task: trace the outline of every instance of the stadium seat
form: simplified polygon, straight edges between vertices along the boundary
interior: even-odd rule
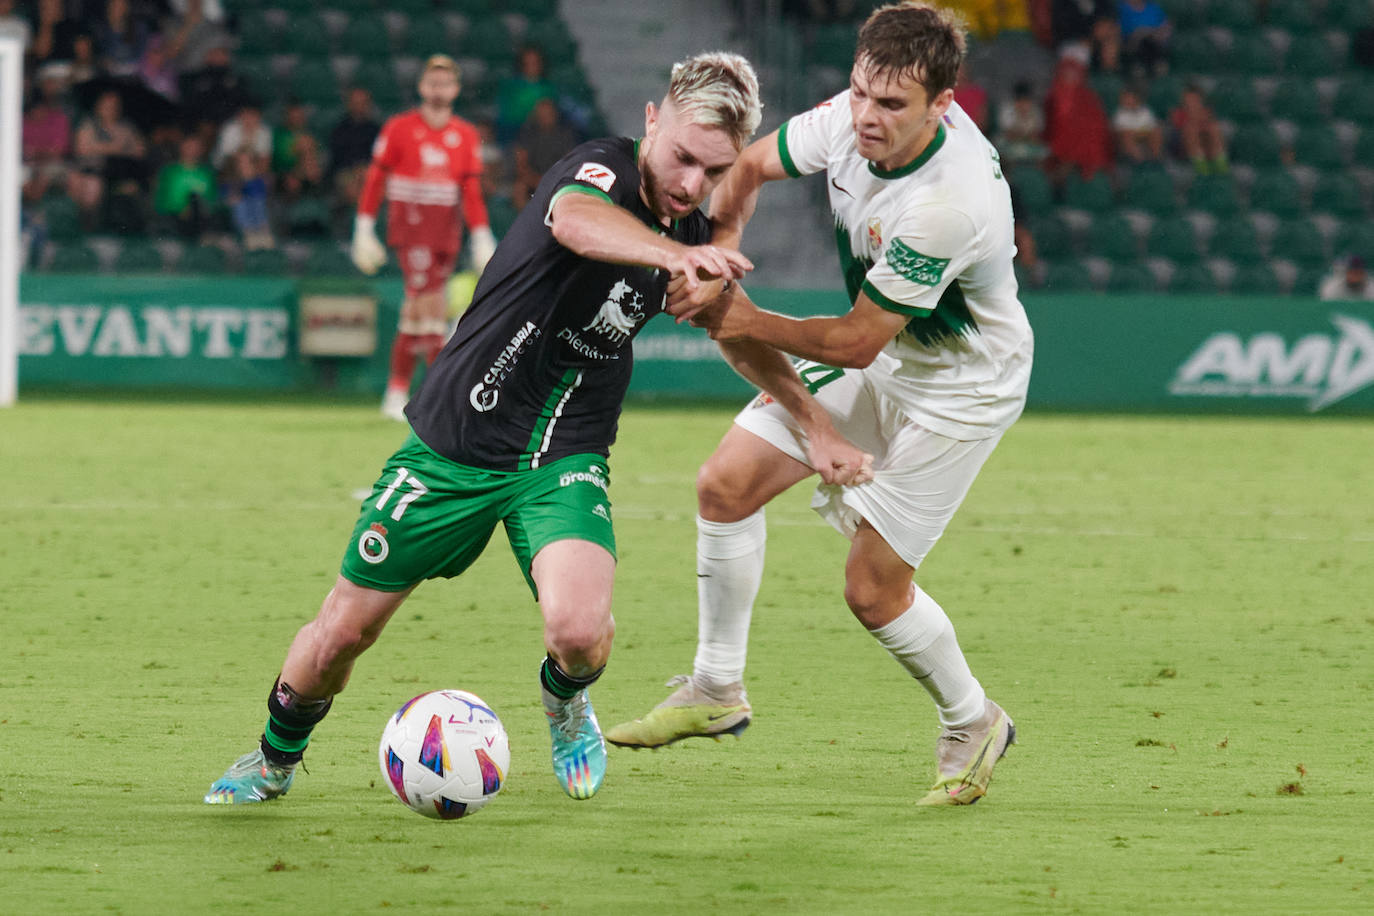
[[[1113,261],[1107,283],[1107,291],[1117,293],[1139,293],[1155,291],[1158,285],[1152,272],[1147,266],[1137,261]]]
[[[314,197],[304,197],[292,203],[286,208],[285,219],[288,233],[291,237],[314,238],[328,236],[331,229],[331,217],[329,205],[326,200]]]
[[[1295,35],[1305,34],[1313,31],[1318,26],[1318,18],[1314,12],[1311,0],[1270,0],[1266,12],[1266,21],[1268,25],[1281,29]]]
[[[1225,66],[1229,71],[1256,76],[1270,76],[1283,69],[1284,53],[1260,31],[1252,32],[1236,32],[1229,50],[1224,57]],[[1249,0],[1242,0],[1248,5]]]
[[[1177,34],[1170,44],[1170,58],[1174,72],[1185,74],[1196,74],[1213,72],[1222,64],[1222,51],[1203,30],[1194,30]]]
[[[101,269],[100,257],[96,250],[85,242],[74,242],[56,246],[46,267],[47,271],[55,273],[95,273]]]
[[[1213,25],[1221,26],[1231,30],[1238,35],[1252,31],[1258,25],[1256,0],[1211,0],[1208,11],[1208,22]]]
[[[836,23],[816,26],[809,37],[806,48],[806,59],[814,65],[834,67],[848,71],[854,62],[854,52],[857,29],[850,23]]]
[[[1101,256],[1113,261],[1132,261],[1141,255],[1141,246],[1134,227],[1130,220],[1119,213],[1107,213],[1095,218],[1087,235],[1090,240],[1088,247],[1089,253]]]
[[[1051,260],[1066,259],[1074,255],[1074,245],[1072,233],[1063,220],[1051,212],[1047,215],[1029,220],[1029,226],[1039,257]]]
[[[1049,212],[1054,207],[1053,190],[1048,177],[1044,171],[1032,165],[1024,165],[1008,176],[1014,191],[1017,205],[1020,211],[1019,216],[1033,219]]]
[[[404,106],[409,97],[409,91],[404,91],[397,80],[396,74],[389,61],[382,59],[363,59],[347,80],[348,86],[366,88],[372,96],[375,104],[383,111],[391,111]],[[468,91],[466,76],[463,81],[463,92]]]
[[[1264,261],[1257,261],[1237,265],[1229,286],[1229,292],[1234,295],[1281,295],[1283,291],[1281,280],[1271,264]]]
[[[338,81],[333,69],[326,58],[301,58],[293,68],[290,80],[291,91],[301,100],[314,105],[334,105],[340,102],[340,94]]]
[[[223,249],[215,245],[187,246],[176,266],[178,274],[200,274],[217,275],[226,272],[226,256]]]
[[[284,37],[283,30],[260,12],[245,11],[239,16],[238,31],[241,55],[253,54],[268,55],[281,52],[284,47]]]
[[[1271,212],[1283,218],[1290,218],[1298,215],[1304,211],[1301,186],[1298,182],[1285,168],[1272,168],[1258,172],[1250,189],[1250,209]]]
[[[1167,16],[1177,30],[1183,31],[1206,26],[1209,9],[1209,0],[1160,0],[1160,5],[1165,11]]]
[[[489,198],[487,202],[490,226],[495,236],[499,239],[503,237],[519,214],[508,197],[501,196]]]
[[[1363,28],[1374,27],[1374,3],[1369,0],[1328,0],[1327,20],[1329,24],[1349,34]]]
[[[1342,256],[1354,254],[1362,256],[1368,261],[1374,261],[1374,225],[1367,221],[1363,220],[1345,224],[1336,231],[1332,239],[1332,247],[1335,255]]]
[[[505,11],[524,15],[532,22],[544,19],[555,18],[558,14],[558,0],[503,0],[502,6]]]
[[[447,23],[441,16],[432,13],[428,15],[411,17],[401,45],[402,53],[422,59],[436,53],[445,53],[459,57],[459,48],[452,39]]]
[[[1092,275],[1086,265],[1076,260],[1065,261],[1045,261],[1045,289],[1057,292],[1087,292],[1093,290]]]
[[[1299,163],[1321,170],[1338,170],[1344,167],[1344,154],[1339,136],[1331,125],[1310,123],[1300,128],[1292,147],[1295,160]]]
[[[1229,144],[1229,153],[1232,161],[1260,168],[1283,166],[1282,143],[1271,123],[1264,121],[1254,123],[1242,125],[1234,133]]]
[[[1220,78],[1208,96],[1218,117],[1228,120],[1238,125],[1255,122],[1263,118],[1263,112],[1251,77],[1233,74]]]
[[[1123,80],[1118,74],[1109,72],[1099,72],[1091,75],[1090,80],[1092,87],[1097,93],[1110,118],[1116,110],[1120,93],[1125,84]]]
[[[458,51],[461,56],[475,57],[486,60],[509,60],[514,57],[515,47],[512,37],[503,20],[498,17],[491,17],[471,21],[458,42]],[[551,54],[557,49],[540,46],[544,51],[546,60],[552,60]]]
[[[43,218],[49,239],[59,242],[73,241],[83,236],[79,206],[71,199],[63,194],[48,196],[42,203]]]
[[[1188,206],[1192,209],[1204,211],[1220,218],[1230,216],[1240,211],[1241,205],[1234,179],[1229,175],[1211,175],[1196,177],[1186,192]]]
[[[304,261],[304,271],[309,276],[353,276],[358,273],[347,252],[337,243],[327,242],[316,245]]]
[[[1085,180],[1075,171],[1069,175],[1064,187],[1064,205],[1072,208],[1085,210],[1091,213],[1105,213],[1114,207],[1114,192],[1110,181],[1105,174],[1099,173]]]
[[[1151,80],[1147,95],[1148,104],[1151,109],[1162,121],[1166,120],[1170,112],[1177,107],[1186,83],[1183,78],[1173,74],[1163,74]]]
[[[386,20],[379,11],[368,14],[354,16],[340,36],[337,48],[339,53],[360,56],[364,61],[388,57],[391,52],[391,40]]]
[[[1212,255],[1226,258],[1236,264],[1245,264],[1262,261],[1264,256],[1255,226],[1248,215],[1239,215],[1218,224],[1212,236],[1210,247]]]
[[[1313,188],[1312,197],[1312,209],[1317,212],[1327,213],[1345,220],[1356,220],[1365,219],[1368,215],[1364,200],[1363,190],[1357,179],[1348,172],[1326,172],[1319,177]]]
[[[1179,265],[1170,278],[1168,288],[1170,292],[1213,294],[1219,292],[1221,288],[1212,269],[1201,261]]]
[[[1354,71],[1350,71],[1345,74],[1333,101],[1331,116],[1340,119],[1351,120],[1366,126],[1366,133],[1374,123],[1374,78]]]
[[[133,274],[161,273],[164,268],[164,260],[160,249],[153,243],[149,241],[127,239],[122,242],[114,261],[116,272]]]
[[[1337,72],[1339,63],[1332,45],[1323,34],[1308,34],[1295,36],[1290,44],[1285,60],[1287,72],[1311,78],[1331,76]]]
[[[1268,106],[1270,115],[1274,118],[1300,123],[1322,113],[1321,94],[1315,90],[1310,80],[1293,77],[1280,80],[1269,100]]]
[[[300,14],[292,19],[291,26],[287,31],[281,47],[282,52],[298,55],[305,58],[325,58],[332,52],[333,41],[326,20],[317,15],[311,16]]]
[[[524,42],[539,47],[543,52],[546,60],[550,67],[577,61],[578,46],[576,40],[561,19],[555,17],[533,20],[523,38]]]
[[[1178,197],[1172,176],[1163,168],[1147,166],[1137,166],[1127,177],[1123,193],[1123,205],[1128,208],[1141,210],[1157,216],[1169,215],[1178,212]]]
[[[1195,229],[1191,221],[1183,216],[1157,220],[1150,229],[1147,239],[1147,250],[1150,255],[1169,259],[1177,265],[1193,264],[1201,259],[1203,252]]]
[[[259,276],[279,276],[286,275],[289,271],[289,260],[283,251],[276,248],[244,251],[241,258],[241,272],[246,275]]]
[[[1318,226],[1305,218],[1282,223],[1271,241],[1270,258],[1287,260],[1302,266],[1324,265],[1329,261],[1325,240]]]

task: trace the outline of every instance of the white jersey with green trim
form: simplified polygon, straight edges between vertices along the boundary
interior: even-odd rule
[[[1014,245],[1011,200],[996,151],[958,104],[951,104],[932,142],[911,164],[883,172],[857,153],[847,90],[809,111],[789,119],[779,131],[779,154],[788,173],[797,177],[826,170],[839,254],[851,303],[862,293],[883,308],[911,318],[866,371],[878,391],[897,402],[910,418],[940,435],[963,440],[991,437],[1007,429],[1022,412],[1030,373],[1033,339],[1013,270]]]

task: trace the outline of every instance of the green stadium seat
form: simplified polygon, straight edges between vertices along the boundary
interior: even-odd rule
[[[1239,126],[1229,142],[1229,154],[1232,161],[1260,168],[1278,167],[1284,164],[1282,145],[1279,137],[1271,123],[1265,121]]]
[[[297,62],[292,71],[289,83],[293,94],[308,104],[326,106],[339,104],[341,95],[337,77],[328,60],[323,58],[303,58]]]
[[[451,0],[445,5],[470,19],[491,14],[495,5],[500,0]],[[406,0],[413,7],[418,4],[424,5],[432,10],[434,0]]]
[[[1290,289],[1290,296],[1315,299],[1321,283],[1329,271],[1329,266],[1325,265],[1319,268],[1313,267],[1299,267]]]
[[[1324,238],[1318,226],[1306,219],[1283,222],[1271,240],[1270,257],[1274,259],[1284,259],[1300,265],[1324,265],[1330,260]]]
[[[503,237],[515,220],[518,215],[513,203],[508,197],[501,196],[491,198],[486,201],[488,209],[490,226],[494,235],[499,239]]]
[[[188,246],[175,266],[178,274],[197,274],[216,275],[226,273],[226,256],[223,249],[215,245]]]
[[[94,248],[84,242],[73,242],[56,246],[46,267],[47,271],[55,273],[95,273],[101,269],[100,257]]]
[[[1178,265],[1194,264],[1201,259],[1203,254],[1197,233],[1191,221],[1183,216],[1157,220],[1152,226],[1147,237],[1147,251],[1153,256],[1166,258]]]
[[[1346,73],[1334,97],[1332,108],[1332,117],[1354,121],[1365,126],[1366,134],[1374,124],[1374,77],[1350,71]]]
[[[1248,76],[1228,75],[1220,78],[1208,97],[1217,116],[1237,124],[1251,123],[1262,119],[1264,114],[1252,80]]]
[[[1018,206],[1023,217],[1035,218],[1050,211],[1054,205],[1052,187],[1048,177],[1043,170],[1033,166],[1022,166],[1009,176],[1011,185],[1015,190]]]
[[[1243,34],[1254,30],[1258,24],[1258,12],[1255,0],[1211,0],[1208,12],[1208,22],[1213,25],[1222,26],[1238,34]]]
[[[1296,35],[1310,33],[1318,27],[1318,17],[1313,8],[1312,0],[1269,0],[1265,18],[1268,25]]]
[[[268,55],[281,52],[285,45],[283,30],[259,12],[245,12],[240,16],[237,30],[240,43],[240,56],[253,54],[260,55]]]
[[[285,212],[285,218],[288,234],[294,238],[315,238],[329,236],[331,228],[331,216],[329,204],[324,199],[313,197],[304,197],[288,205]]]
[[[403,106],[408,100],[413,90],[403,90],[389,61],[382,59],[363,59],[347,80],[348,86],[366,88],[371,94],[376,105],[383,111],[389,111]],[[467,91],[466,79],[464,79],[463,92]]]
[[[1169,19],[1180,32],[1195,28],[1205,27],[1208,23],[1207,17],[1209,10],[1209,0],[1160,0],[1160,5],[1165,11]]]
[[[1189,74],[1209,73],[1218,69],[1222,62],[1222,51],[1206,33],[1200,30],[1179,33],[1170,44],[1170,55],[1173,70],[1178,73]]]
[[[425,15],[411,16],[400,47],[403,54],[423,59],[435,53],[445,53],[458,56],[459,48],[453,40],[446,22],[442,17],[432,13]],[[487,55],[474,55],[482,58]]]
[[[1124,80],[1116,73],[1108,72],[1099,72],[1091,75],[1090,80],[1091,85],[1098,95],[1109,116],[1114,113],[1117,107],[1120,93],[1125,84]]]
[[[1178,195],[1172,177],[1165,168],[1139,166],[1129,173],[1124,187],[1122,200],[1125,207],[1144,211],[1156,216],[1172,215],[1179,210]]]
[[[309,276],[355,276],[358,272],[347,252],[338,244],[330,242],[316,245],[307,257],[304,264],[305,274]]]
[[[523,38],[523,43],[535,45],[541,49],[550,67],[577,61],[578,44],[561,18],[552,17],[532,21]]]
[[[854,53],[857,30],[854,25],[847,23],[835,23],[815,26],[807,44],[806,55],[808,62],[815,65],[833,67],[847,71],[851,68],[854,60]]]
[[[1374,121],[1362,127],[1355,145],[1354,154],[1354,162],[1366,166],[1374,162]]]
[[[1168,288],[1170,292],[1212,294],[1220,292],[1221,288],[1214,273],[1210,267],[1200,261],[1179,265],[1170,278]]]
[[[1203,211],[1218,217],[1228,217],[1240,211],[1241,203],[1234,179],[1229,175],[1208,175],[1195,178],[1187,191],[1187,203],[1190,208]]]
[[[72,199],[64,195],[53,195],[45,199],[42,204],[43,218],[49,239],[59,242],[73,241],[81,237],[83,232],[79,207]]]
[[[385,17],[378,11],[354,16],[340,36],[337,48],[339,53],[359,56],[365,60],[387,57],[391,52],[391,40]]]
[[[1264,256],[1255,226],[1248,215],[1239,215],[1218,223],[1211,239],[1210,249],[1213,256],[1224,257],[1236,264],[1247,264],[1263,260]]]
[[[311,16],[303,14],[292,18],[291,25],[287,31],[281,48],[283,52],[297,55],[307,58],[323,58],[329,56],[333,49],[333,40],[326,20],[317,15]]]
[[[1290,218],[1298,215],[1304,211],[1301,185],[1285,168],[1271,168],[1257,173],[1255,180],[1250,189],[1250,209],[1271,212],[1283,218]]]
[[[1300,128],[1293,145],[1293,154],[1296,162],[1321,170],[1338,170],[1344,167],[1344,156],[1340,139],[1333,127],[1328,124],[1310,123]]]
[[[1134,226],[1129,219],[1119,213],[1105,213],[1094,220],[1087,236],[1089,240],[1088,249],[1091,254],[1099,255],[1113,261],[1129,261],[1138,258],[1141,253],[1141,245]]]
[[[282,276],[288,274],[290,265],[286,254],[278,248],[243,251],[241,259],[241,273],[252,276]]]
[[[1263,260],[1236,266],[1235,272],[1229,285],[1229,292],[1234,295],[1261,295],[1265,296],[1282,294],[1282,282],[1271,264]]]
[[[1045,261],[1045,289],[1057,292],[1088,292],[1094,289],[1091,271],[1081,262],[1073,259],[1064,261]]]
[[[514,58],[516,48],[512,37],[503,20],[497,16],[470,21],[458,44],[459,55],[487,60],[509,60]],[[552,60],[553,48],[543,48],[546,60]]]
[[[1321,34],[1308,34],[1295,36],[1290,44],[1285,60],[1287,72],[1312,78],[1332,76],[1338,71],[1339,63],[1331,43]]]
[[[1279,81],[1269,101],[1269,112],[1272,117],[1300,123],[1313,117],[1322,115],[1321,96],[1314,88],[1310,80],[1294,77],[1289,77]]]
[[[1151,80],[1147,95],[1148,105],[1163,121],[1168,115],[1178,104],[1184,88],[1187,84],[1183,78],[1173,74],[1163,74]]]
[[[1108,292],[1121,293],[1133,293],[1152,292],[1157,289],[1158,284],[1152,271],[1144,264],[1137,261],[1126,260],[1112,262],[1106,288]]]
[[[1115,195],[1110,181],[1105,174],[1099,173],[1085,180],[1077,172],[1069,174],[1064,186],[1064,204],[1069,207],[1095,213],[1105,213],[1115,206]]]
[[[1282,70],[1285,54],[1261,32],[1236,32],[1233,36],[1231,47],[1224,57],[1224,64],[1226,69],[1233,72],[1261,76],[1269,76]]]
[[[1374,0],[1328,0],[1327,22],[1342,31],[1352,33],[1363,28],[1374,27]]]
[[[123,274],[137,274],[160,273],[164,270],[164,260],[161,250],[151,241],[126,239],[122,242],[114,261],[114,271]]]
[[[1332,248],[1335,255],[1340,256],[1355,254],[1363,257],[1368,261],[1374,261],[1374,225],[1368,221],[1363,220],[1345,224],[1336,231],[1332,239]]]
[[[1045,216],[1029,220],[1029,226],[1039,256],[1050,260],[1067,259],[1075,254],[1073,237],[1069,228],[1063,220],[1051,213]]]
[[[1345,172],[1326,172],[1319,177],[1313,188],[1312,197],[1312,209],[1317,212],[1327,213],[1345,220],[1359,220],[1367,218],[1368,214],[1361,185],[1353,175]]]
[[[503,0],[502,6],[504,11],[524,15],[532,22],[545,19],[557,18],[558,14],[558,0]]]

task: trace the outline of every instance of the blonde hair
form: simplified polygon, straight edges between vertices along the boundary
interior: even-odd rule
[[[689,122],[726,131],[737,149],[746,145],[761,122],[762,105],[757,77],[751,64],[739,54],[718,51],[704,53],[674,64],[666,98]]]

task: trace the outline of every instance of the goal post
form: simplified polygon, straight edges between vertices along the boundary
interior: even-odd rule
[[[4,23],[0,23],[0,407],[10,406],[16,401],[18,384],[19,282],[20,217],[19,208],[21,155],[23,32]]]

